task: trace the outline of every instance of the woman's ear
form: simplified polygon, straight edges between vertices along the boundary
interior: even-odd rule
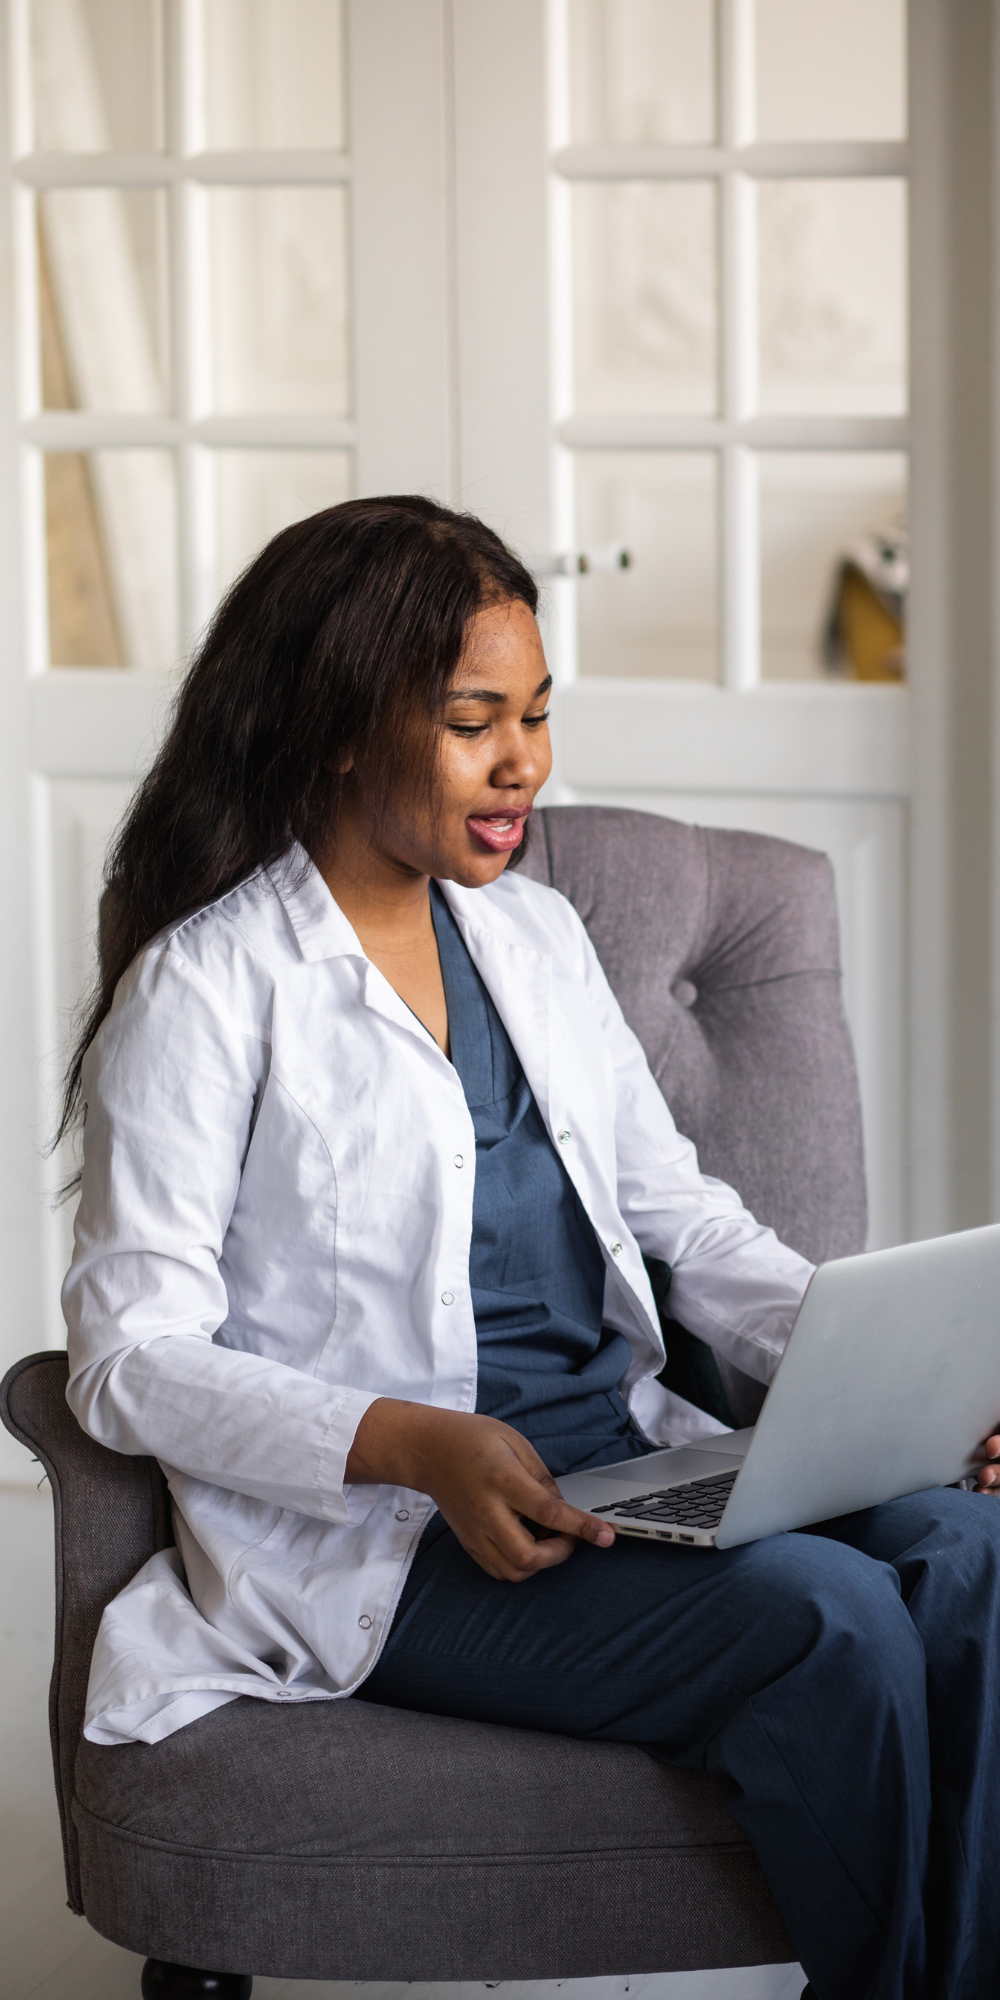
[[[354,768],[354,753],[346,750],[337,761],[334,767],[336,775],[345,776]]]

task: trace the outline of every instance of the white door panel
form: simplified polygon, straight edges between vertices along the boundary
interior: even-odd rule
[[[453,486],[454,433],[453,340],[446,21],[440,0],[351,0],[348,25],[350,129],[353,200],[354,376],[357,429],[357,491],[367,494],[420,490],[445,499]]]
[[[167,674],[124,673],[118,669],[54,669],[31,680],[28,691],[31,768],[50,778],[136,778],[153,755],[177,681]]]
[[[453,0],[456,320],[458,368],[458,482],[454,504],[483,514],[519,547],[537,555],[549,547],[551,533],[548,350],[549,281],[546,200],[546,80],[544,7],[534,0]]]
[[[893,686],[857,687],[812,683],[784,686],[777,683],[738,693],[708,685],[644,681],[580,681],[559,690],[556,726],[560,778],[572,786],[597,784],[694,789],[700,792],[905,797],[910,789],[909,690]]]

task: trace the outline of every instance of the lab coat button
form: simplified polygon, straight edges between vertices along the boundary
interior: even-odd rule
[[[366,1631],[370,1629],[372,1625],[372,1618],[366,1614],[360,1617],[358,1622],[361,1629]]]
[[[450,1306],[454,1301],[454,1296],[450,1291],[446,1291],[441,1294],[441,1301],[443,1305]]]
[[[622,1253],[623,1246],[621,1242],[615,1242],[610,1246],[612,1256],[619,1257]]]
[[[396,1511],[395,1517],[397,1521],[404,1522],[408,1521],[410,1517],[409,1511],[405,1509],[401,1509]]]
[[[564,1128],[559,1131],[557,1135],[559,1143],[565,1145],[570,1141],[572,1135],[568,1129]]]
[[[458,1153],[454,1157],[454,1167],[461,1169],[464,1165],[464,1156]]]

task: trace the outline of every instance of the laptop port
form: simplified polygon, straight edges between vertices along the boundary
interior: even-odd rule
[[[679,1537],[681,1541],[693,1544],[695,1537],[691,1534],[681,1533]]]

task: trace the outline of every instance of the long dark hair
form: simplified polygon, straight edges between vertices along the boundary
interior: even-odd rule
[[[377,807],[397,766],[414,715],[435,723],[471,618],[489,603],[519,599],[535,612],[538,594],[533,577],[493,531],[473,516],[457,514],[420,496],[393,496],[342,503],[282,530],[257,556],[224,598],[179,691],[167,738],[127,809],[106,861],[100,972],[67,1072],[58,1143],[80,1118],[82,1058],[110,1008],[117,983],[138,952],[165,927],[230,890],[298,842],[313,855],[331,838],[343,781],[337,770],[347,755],[363,759],[366,784]]]

